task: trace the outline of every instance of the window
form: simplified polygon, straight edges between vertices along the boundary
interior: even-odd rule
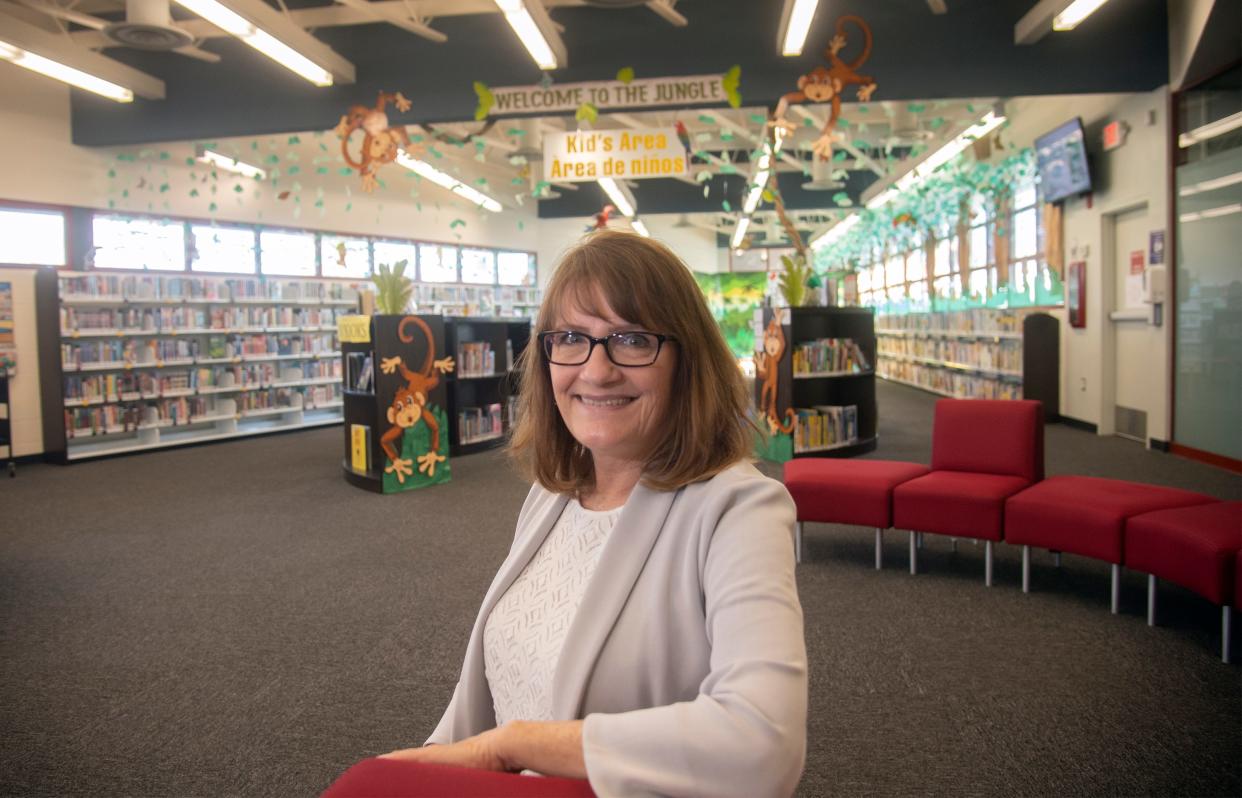
[[[61,266],[66,264],[65,223],[63,214],[55,211],[0,209],[0,263]]]
[[[940,239],[936,242],[935,251],[934,276],[938,277],[950,275],[957,271],[957,242],[955,236]]]
[[[926,252],[922,245],[918,245],[910,251],[906,258],[906,279],[911,282],[926,279]]]
[[[316,276],[316,264],[315,235],[311,233],[264,230],[259,233],[260,261],[260,270],[263,275],[296,276]]]
[[[419,280],[425,282],[457,282],[458,278],[457,261],[457,247],[432,244],[419,244]]]
[[[381,265],[392,267],[399,261],[406,260],[405,276],[412,280],[416,277],[417,248],[415,244],[407,242],[394,242],[375,240],[372,245],[373,258],[376,269]]]
[[[536,284],[536,274],[534,258],[527,253],[519,252],[498,252],[497,259],[499,283],[503,285],[532,286]]]
[[[254,229],[193,224],[190,229],[192,238],[191,270],[195,271],[243,274],[255,274],[256,235]]]
[[[321,235],[320,255],[322,276],[366,279],[371,275],[370,244],[368,239],[326,235]]]
[[[889,287],[900,286],[904,281],[903,255],[899,253],[889,258],[885,269],[886,283]]]
[[[969,264],[972,269],[984,267],[989,264],[989,243],[988,228],[986,224],[981,224],[970,229],[969,236]]]
[[[94,217],[92,227],[94,251],[93,263],[97,269],[143,269],[157,271],[184,271],[186,267],[185,223],[172,221],[99,215]]]
[[[988,268],[973,269],[969,274],[968,290],[970,294],[981,299],[985,299],[993,293],[995,278],[995,274],[993,270]]]
[[[496,254],[489,250],[471,249],[462,248],[461,253],[461,282],[468,283],[495,284],[496,280]]]

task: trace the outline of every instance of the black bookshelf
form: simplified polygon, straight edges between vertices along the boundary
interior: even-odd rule
[[[778,364],[777,391],[777,414],[784,421],[787,409],[812,408],[818,406],[855,406],[857,410],[857,438],[855,442],[808,450],[793,449],[793,457],[849,457],[875,450],[878,437],[878,418],[875,390],[876,341],[873,310],[867,308],[843,307],[765,308],[763,316],[765,330],[776,313],[787,314],[782,328],[785,340],[785,351]],[[799,344],[822,339],[851,339],[857,343],[867,368],[855,373],[832,373],[810,376],[794,374],[792,353]],[[756,402],[760,400],[762,381],[756,381]]]
[[[517,381],[513,369],[532,338],[530,319],[470,317],[445,317],[446,351],[455,358],[456,367],[448,382],[450,417],[450,450],[454,456],[469,454],[490,449],[502,445],[511,423],[512,402],[515,397]],[[500,409],[501,428],[490,425],[488,433],[470,435],[469,418],[475,409],[482,411],[486,419],[487,409],[498,405]],[[485,359],[491,352],[490,365]]]

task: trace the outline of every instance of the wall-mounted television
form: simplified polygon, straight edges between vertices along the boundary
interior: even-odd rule
[[[1037,166],[1045,202],[1054,202],[1093,190],[1081,118],[1074,118],[1035,140]]]

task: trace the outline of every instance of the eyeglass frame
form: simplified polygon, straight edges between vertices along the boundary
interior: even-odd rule
[[[673,336],[642,330],[634,330],[615,332],[600,338],[596,338],[578,330],[562,329],[545,331],[537,334],[540,344],[540,350],[546,362],[553,365],[568,366],[580,366],[586,364],[590,359],[596,346],[601,344],[609,361],[614,365],[621,368],[644,368],[655,364],[665,343],[678,340]],[[650,362],[642,364],[627,364],[619,363],[613,356],[606,342],[615,337],[633,334],[641,334],[655,337],[657,341],[656,351]],[[560,363],[552,360],[548,343],[549,337],[561,333],[573,333],[581,336],[589,341],[590,345],[584,359],[576,363]]]

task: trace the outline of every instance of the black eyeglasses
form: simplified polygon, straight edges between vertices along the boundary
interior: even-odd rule
[[[618,332],[598,339],[576,330],[543,331],[539,335],[543,353],[550,364],[571,366],[584,364],[588,361],[596,345],[603,345],[610,362],[622,367],[636,367],[649,366],[655,362],[664,343],[675,339],[671,336],[642,331]]]

